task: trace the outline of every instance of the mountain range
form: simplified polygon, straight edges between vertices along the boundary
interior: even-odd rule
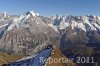
[[[75,47],[80,45],[81,46],[86,46],[99,48],[100,46],[100,18],[99,16],[89,15],[82,16],[64,15],[65,16],[57,15],[48,17],[42,16],[38,13],[35,13],[34,11],[30,11],[20,15],[10,15],[5,12],[1,13],[0,14],[0,51],[9,53],[10,54],[19,54],[27,56],[31,56],[34,54],[40,53],[40,56],[42,52],[47,52],[48,56],[45,57],[48,57],[51,49],[45,49],[49,46],[55,46],[60,49],[63,54],[66,54],[63,52],[67,51],[67,49],[72,47],[75,46]],[[26,62],[25,63],[29,60],[26,60],[20,63]],[[39,66],[44,66],[44,64],[43,64]],[[30,59],[33,60],[33,57]],[[24,66],[26,65],[22,65],[20,66]],[[38,66],[40,65],[36,65],[34,66]],[[31,66],[33,65],[28,65]],[[13,66],[12,64],[11,66]],[[16,66],[16,63],[15,64]]]

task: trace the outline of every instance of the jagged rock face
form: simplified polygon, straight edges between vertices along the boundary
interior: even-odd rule
[[[42,46],[41,45],[46,43],[47,44],[53,44],[57,45],[58,43],[59,33],[57,32],[52,28],[48,25],[50,19],[48,18],[46,18],[41,16],[40,17],[38,13],[35,14],[33,11],[33,13],[31,12],[27,12],[26,14],[19,16],[21,17],[14,18],[8,23],[0,28],[1,30],[0,37],[1,35],[0,40],[0,50],[2,51],[6,51],[12,53],[17,53],[27,55],[31,55],[33,51],[33,53],[34,53],[33,49],[37,47],[38,46],[40,46],[41,49]],[[36,50],[35,52],[37,52],[41,50]],[[42,49],[43,49],[42,47],[41,51]]]
[[[50,18],[54,20],[54,21],[53,25],[57,27],[60,32],[61,32],[60,45],[59,45],[62,50],[68,47],[80,44],[100,44],[100,17],[92,16],[93,15],[81,16],[60,16],[56,15],[58,16],[54,16]]]
[[[72,16],[68,15],[70,16],[55,16],[50,18],[54,20],[54,26],[57,26],[58,29],[67,29],[65,28],[70,27],[74,30],[75,28],[79,28],[86,32],[86,31],[95,30],[95,31],[100,30],[100,17],[98,17],[90,15],[84,16]]]
[[[33,51],[34,48],[41,45],[42,44],[48,43],[55,44],[63,49],[70,46],[74,45],[81,44],[100,43],[100,17],[92,16],[93,15],[81,16],[71,16],[73,15],[62,16],[56,15],[58,16],[46,17],[40,16],[39,14],[34,12],[35,11],[30,11],[20,16],[10,15],[9,15],[5,13],[0,14],[0,50],[17,53],[26,54],[29,52]],[[61,45],[58,45],[59,44]]]
[[[60,43],[60,47],[61,49],[65,49],[72,46],[80,44],[86,44],[88,42],[88,38],[85,32],[82,30],[81,29],[77,32],[73,30],[69,29],[71,30],[64,31],[66,32],[61,36]]]

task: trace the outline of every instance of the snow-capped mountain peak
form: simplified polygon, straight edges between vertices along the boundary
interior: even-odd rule
[[[40,14],[33,11],[28,11],[26,14],[26,16],[31,15],[34,17],[40,16],[38,15]]]
[[[65,16],[61,16],[63,17],[57,16],[52,17],[50,18],[54,20],[53,25],[57,27],[59,29],[66,29],[67,27],[71,27],[73,30],[77,28],[80,29],[81,29],[86,32],[86,31],[95,30],[95,31],[100,30],[100,26],[99,28],[100,22],[100,18],[96,16],[92,15],[80,16],[76,16],[69,15]]]
[[[6,12],[2,12],[4,13],[4,17],[8,16],[7,15],[7,13]]]
[[[57,30],[54,31],[59,31],[56,29],[60,29],[60,30],[68,28],[66,27],[71,27],[74,31],[74,27],[75,28],[81,29],[86,32],[87,31],[91,30],[95,30],[95,32],[98,28],[100,30],[99,24],[100,26],[99,20],[100,22],[100,17],[95,16],[93,15],[79,16],[65,15],[64,16],[58,15],[54,15],[56,16],[53,16],[49,18],[52,22],[50,22],[50,27],[52,27]],[[24,13],[26,14],[20,15],[20,17],[16,18],[13,19],[11,24],[8,28],[8,30],[11,30],[14,26],[19,27],[21,25],[27,24],[25,23],[29,21],[36,22],[38,25],[39,23],[43,18],[37,17],[40,16],[39,13],[37,13],[33,11],[27,11],[29,12]],[[7,16],[6,12],[4,12],[3,15],[4,16],[0,18],[2,18],[1,21],[5,19],[3,18]],[[46,21],[48,21],[47,19]]]
[[[5,12],[0,12],[0,21],[3,21],[4,19],[4,18],[8,17],[7,13]]]
[[[33,16],[39,16],[39,13],[35,13],[34,11],[29,11],[32,15]]]
[[[24,55],[32,55],[32,56],[26,58],[23,60],[17,62],[20,63],[24,66],[26,66],[22,63],[29,64],[31,63],[25,63],[27,62],[32,60],[32,64],[35,66],[36,66],[35,64],[39,64],[35,62],[33,63],[34,59],[36,59],[40,57],[41,56],[46,56],[47,59],[50,55],[46,55],[52,51],[52,48],[50,48],[42,49],[47,46],[45,45],[51,44],[50,46],[54,44],[55,45],[61,48],[61,50],[66,49],[64,48],[71,46],[69,47],[79,44],[88,44],[99,43],[100,45],[100,17],[92,15],[80,16],[76,16],[68,15],[62,16],[58,15],[50,17],[39,16],[39,14],[34,12],[35,11],[29,11],[19,16],[12,15],[8,15],[5,11],[4,13],[0,13],[0,50],[3,51],[16,53]],[[36,54],[34,53],[40,53],[37,55],[33,55],[32,54]],[[14,63],[15,64],[10,64],[12,65],[16,64]],[[34,57],[38,56],[37,57],[37,58]]]
[[[20,18],[15,18],[13,19],[13,23],[9,26],[7,30],[9,30],[7,31],[14,29],[12,28],[16,26],[17,28],[21,25],[22,25],[26,22],[28,22],[26,21],[30,18],[33,19],[35,17],[39,16],[39,13],[35,13],[34,11],[29,11],[27,12],[19,17]],[[6,17],[6,12],[5,15]]]

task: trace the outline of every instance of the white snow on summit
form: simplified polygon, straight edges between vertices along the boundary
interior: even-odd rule
[[[71,16],[73,15],[62,16],[62,17],[58,15],[50,18],[54,20],[54,22],[53,26],[54,26],[59,29],[62,30],[63,29],[67,29],[65,28],[70,27],[74,30],[76,28],[82,29],[82,30],[86,32],[86,31],[91,30],[95,30],[96,32],[98,28],[100,31],[100,17],[92,16],[94,15],[82,16]]]
[[[96,28],[86,19],[85,18],[84,23],[86,23],[91,29],[92,30],[96,30]],[[86,29],[88,29],[87,27]]]
[[[39,13],[37,13],[33,11],[29,11],[24,14],[16,18],[11,17],[13,18],[13,19],[7,30],[8,30],[8,31],[13,29],[15,26],[17,28],[21,26],[27,26],[31,27],[27,24],[28,20],[30,22],[34,22],[34,26],[35,24],[35,23],[39,26],[43,26],[43,24],[44,24],[52,28],[56,31],[59,32],[58,30],[60,29],[61,30],[65,29],[69,27],[70,27],[74,30],[76,28],[82,29],[82,30],[86,32],[86,31],[91,30],[95,30],[96,32],[98,28],[100,31],[100,17],[98,16],[99,17],[91,15],[83,16],[76,16],[68,15],[64,16],[58,15],[50,17],[48,18],[52,21],[47,20],[49,19],[45,20],[44,20],[43,16],[39,17],[37,16],[40,16]],[[1,22],[4,21],[6,20],[4,19],[8,17],[6,16],[8,16],[6,12],[2,12],[4,13],[1,13],[0,17],[1,19],[0,20]],[[46,21],[47,23],[48,24],[45,23]],[[43,18],[43,22],[42,20]],[[4,24],[3,25],[4,27]]]
[[[14,29],[12,28],[16,26],[18,29],[19,26],[27,21],[29,17],[31,17],[32,14],[33,18],[39,16],[39,13],[35,13],[34,11],[30,11],[22,15],[18,18],[14,18],[12,24],[8,27],[7,31],[8,29],[8,31]],[[38,23],[37,22],[37,24],[38,24]]]
[[[39,13],[35,13],[34,11],[29,11],[32,15],[32,16],[36,17],[34,16],[39,16]]]

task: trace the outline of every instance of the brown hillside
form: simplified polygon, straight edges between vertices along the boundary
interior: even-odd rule
[[[4,64],[7,64],[13,62],[22,58],[22,56],[18,55],[10,55],[6,53],[2,52],[0,52],[0,66]]]
[[[68,63],[63,63],[61,60],[59,64],[59,62],[56,63],[52,62],[54,63],[49,63],[49,62],[45,65],[47,66],[76,66],[76,64],[71,61]],[[61,52],[58,48],[54,48],[53,54],[51,56],[52,59],[58,58],[56,59],[65,58],[67,59]],[[49,58],[48,62],[50,60]]]

